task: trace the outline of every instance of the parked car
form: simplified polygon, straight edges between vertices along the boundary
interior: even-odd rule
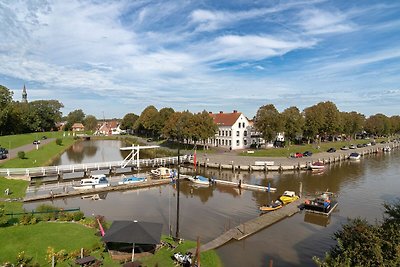
[[[336,152],[336,149],[332,147],[327,150],[328,153],[332,153]]]
[[[0,153],[7,154],[8,154],[8,150],[6,148],[0,147]]]
[[[7,154],[2,152],[0,152],[0,159],[4,159],[7,158]]]
[[[152,142],[154,140],[152,138],[148,138],[147,141],[148,142]]]
[[[356,149],[356,146],[353,144],[352,144],[348,147],[351,149]]]
[[[357,148],[362,148],[363,146],[363,144],[357,144]]]
[[[36,145],[40,144],[40,140],[35,140],[34,139],[33,144]]]
[[[303,154],[298,152],[297,152],[293,154],[292,153],[291,157],[296,158],[302,158],[303,156]]]
[[[308,157],[312,156],[313,153],[309,151],[305,151],[303,154],[304,157]]]
[[[348,150],[350,148],[346,146],[342,146],[341,149],[342,150]]]
[[[42,136],[42,138],[43,140],[47,139],[47,136],[43,135],[45,136]]]

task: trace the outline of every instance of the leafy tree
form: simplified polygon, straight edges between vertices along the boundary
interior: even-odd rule
[[[128,129],[133,129],[136,121],[138,120],[139,116],[133,113],[127,113],[123,118],[121,122],[121,128],[125,130]]]
[[[354,111],[350,112],[342,112],[341,115],[343,127],[343,133],[350,136],[354,136],[354,139],[356,134],[361,132],[364,128],[365,120],[365,116],[362,114],[361,114]]]
[[[365,126],[365,130],[370,133],[376,135],[381,136],[390,134],[391,127],[389,118],[386,115],[382,114],[375,114],[377,115],[373,115],[366,119]]]
[[[13,92],[8,89],[8,88],[2,85],[0,85],[0,108],[2,108],[11,103],[12,102]]]
[[[65,128],[69,130],[70,129],[71,129],[73,124],[76,123],[83,123],[85,117],[85,113],[81,110],[83,109],[76,109],[78,110],[71,111],[67,116],[67,122]]]
[[[31,131],[48,131],[54,128],[57,121],[60,121],[61,117],[61,113],[60,109],[65,106],[57,100],[38,100],[36,101],[29,102],[29,118],[31,126]]]
[[[159,127],[158,118],[159,114],[157,109],[154,106],[150,105],[143,110],[139,118],[137,123],[143,128],[146,134],[151,134],[152,136],[160,130],[162,129],[160,128]]]
[[[335,266],[400,266],[400,201],[398,200],[393,204],[384,203],[386,218],[385,216],[382,224],[371,225],[365,220],[359,218],[351,220],[340,230],[333,235],[337,241],[339,243],[327,253],[324,260],[315,257],[313,258],[317,265],[326,267]]]
[[[317,104],[319,110],[322,111],[323,117],[323,121],[322,128],[319,130],[320,134],[333,135],[338,133],[341,129],[341,120],[340,113],[336,106],[333,102],[328,101],[326,102],[321,102]]]
[[[292,107],[285,109],[282,114],[282,116],[284,123],[284,127],[285,135],[289,140],[294,141],[295,141],[296,137],[297,137],[302,135],[305,121],[303,116],[297,107]]]
[[[84,125],[86,130],[88,130],[93,131],[97,129],[97,126],[98,122],[95,116],[91,115],[87,115],[84,119],[83,124]]]
[[[396,115],[394,116],[392,116],[388,119],[390,119],[391,128],[391,132],[392,134],[396,134],[400,133],[400,116]]]
[[[269,104],[263,106],[259,108],[255,117],[255,126],[258,131],[262,133],[262,135],[265,140],[272,141],[276,137],[277,133],[283,131],[283,122],[280,114],[273,104]]]

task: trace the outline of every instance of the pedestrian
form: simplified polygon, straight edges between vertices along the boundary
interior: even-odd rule
[[[54,195],[52,190],[50,190],[51,199],[52,198],[54,198]]]
[[[238,188],[242,188],[241,187],[242,182],[240,178],[239,181]]]

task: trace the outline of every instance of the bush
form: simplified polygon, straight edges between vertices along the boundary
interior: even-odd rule
[[[22,215],[22,216],[19,221],[21,223],[19,224],[26,225],[31,224],[32,219],[33,221],[34,216],[31,214],[26,214]]]
[[[23,159],[27,158],[25,156],[25,152],[23,151],[18,151],[17,156],[18,154],[18,158]]]
[[[74,222],[75,221],[79,221],[84,218],[84,213],[80,211],[72,213],[73,217]]]
[[[40,216],[41,219],[45,221],[54,220],[58,217],[58,213],[60,212],[60,209],[57,207],[51,205],[43,204],[41,205],[39,205],[36,209],[37,212],[43,212]],[[48,212],[50,213],[47,213]]]
[[[60,146],[62,145],[62,139],[61,138],[57,138],[56,140],[56,144]]]

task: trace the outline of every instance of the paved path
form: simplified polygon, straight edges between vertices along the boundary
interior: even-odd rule
[[[26,152],[31,151],[36,149],[42,145],[47,144],[55,140],[55,138],[47,138],[49,139],[41,140],[41,144],[37,145],[31,144],[23,145],[23,146],[12,149],[9,150],[8,157],[5,159],[0,160],[0,163],[2,163],[11,159],[16,158],[19,151],[23,151]],[[33,140],[32,141],[33,143]]]

